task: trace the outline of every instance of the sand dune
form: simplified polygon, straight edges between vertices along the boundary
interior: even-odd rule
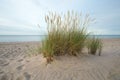
[[[56,59],[50,64],[46,64],[46,59],[40,54],[36,56],[30,56],[28,55],[33,53],[35,54],[39,53],[37,52],[38,46],[41,44],[38,42],[28,42],[4,43],[0,43],[0,80],[120,80],[120,39],[103,39],[104,46],[103,48],[102,55],[100,56],[96,55],[96,56],[86,54],[84,55],[79,55],[78,57],[70,56],[64,56],[56,57]]]

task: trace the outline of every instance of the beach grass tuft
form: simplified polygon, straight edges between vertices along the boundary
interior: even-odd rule
[[[89,35],[88,31],[87,33],[87,28],[86,28],[89,24],[91,21],[91,19],[88,14],[84,17],[80,14],[76,12],[72,11],[69,11],[63,15],[57,14],[52,12],[48,13],[45,17],[45,20],[47,24],[47,32],[48,34],[42,42],[42,45],[41,50],[43,54],[44,57],[46,57],[48,63],[52,61],[53,61],[53,57],[55,56],[64,55],[72,55],[77,56],[77,54],[82,54],[81,52],[84,47],[85,47],[85,43]]]
[[[91,54],[95,55],[98,50],[99,55],[100,57],[102,49],[103,46],[101,45],[103,45],[100,39],[95,37],[91,38],[89,38],[87,42],[88,53]]]

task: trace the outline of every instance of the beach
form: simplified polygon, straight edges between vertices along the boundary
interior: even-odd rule
[[[0,80],[120,80],[120,39],[102,39],[103,45],[103,49],[100,57],[98,54],[96,56],[87,54],[87,50],[83,51],[84,55],[78,55],[77,57],[73,56],[61,56],[55,57],[54,61],[50,64],[48,64],[47,65],[46,60],[39,51],[40,43],[41,42],[0,42]]]

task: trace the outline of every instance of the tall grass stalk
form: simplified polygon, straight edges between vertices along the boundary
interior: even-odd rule
[[[45,20],[47,24],[47,30],[48,34],[44,40],[42,41],[42,45],[41,49],[44,56],[45,58],[46,56],[47,61],[50,62],[52,61],[54,56],[63,55],[72,55],[77,56],[75,55],[80,54],[85,45],[85,42],[89,34],[88,35],[87,30],[86,28],[90,22],[91,20],[89,16],[89,15],[84,16],[86,17],[82,17],[82,15],[74,12],[72,11],[73,12],[68,11],[66,14],[62,15],[54,13],[52,13],[52,12],[45,16]]]

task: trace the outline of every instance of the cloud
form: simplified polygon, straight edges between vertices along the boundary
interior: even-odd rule
[[[63,12],[63,13],[69,10],[73,10],[79,12],[83,11],[83,15],[85,13],[90,13],[91,15],[91,17],[96,18],[96,22],[98,23],[92,25],[89,27],[89,31],[94,31],[99,34],[101,33],[104,34],[120,34],[119,30],[120,30],[119,26],[120,26],[119,20],[120,22],[120,16],[119,11],[120,13],[119,5],[119,1],[115,1],[117,2],[110,0],[101,1],[91,0],[93,1],[85,0],[48,0],[0,0],[0,34],[13,34],[12,32],[16,33],[17,34],[43,34],[47,32],[46,29],[46,24],[44,18],[45,14],[49,11],[55,11],[59,13]],[[40,30],[37,26],[38,23],[41,27]],[[8,27],[8,32],[6,31]],[[109,1],[109,5],[108,3]]]

